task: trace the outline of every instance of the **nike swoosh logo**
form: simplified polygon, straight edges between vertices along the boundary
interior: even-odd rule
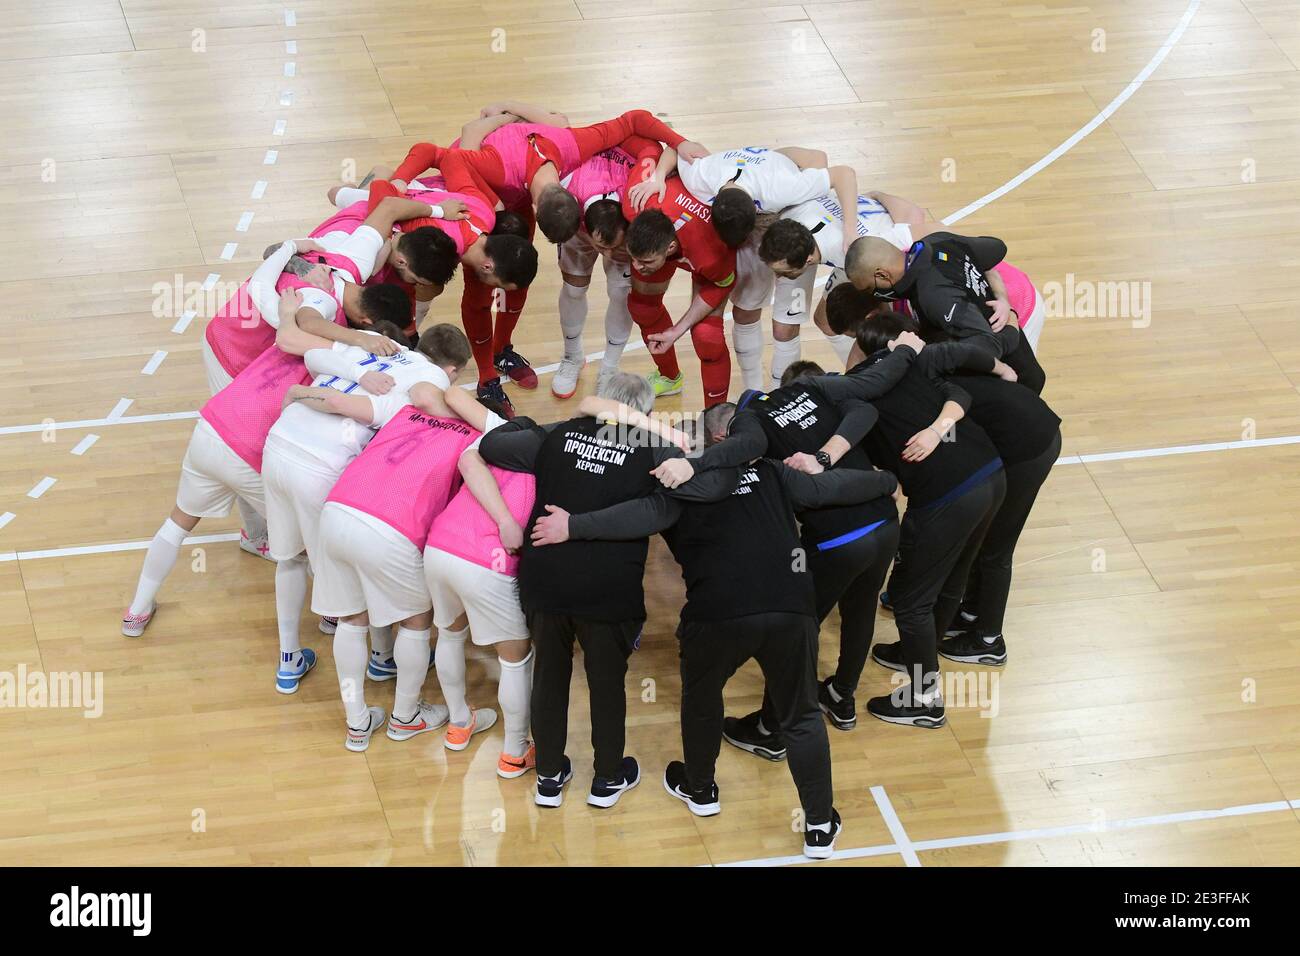
[[[802,314],[802,310],[790,311],[788,310],[786,314],[788,316],[796,316]]]
[[[955,303],[944,317],[944,322],[951,322],[952,317],[955,311]]]

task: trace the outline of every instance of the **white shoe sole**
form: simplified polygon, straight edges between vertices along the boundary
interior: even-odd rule
[[[551,808],[557,808],[561,806],[563,800],[564,788],[572,778],[572,772],[571,770],[561,776],[559,792],[554,796],[545,796],[535,792],[535,804],[539,806]]]
[[[887,662],[878,657],[873,650],[871,656],[871,660],[878,665],[896,672],[905,673],[907,669],[906,665],[899,663]]]
[[[665,791],[671,796],[684,803],[693,814],[700,817],[707,817],[720,814],[720,801],[708,804],[696,804],[687,797],[670,787],[665,778],[663,782]]]
[[[946,725],[946,715],[936,718],[926,716],[910,717],[894,717],[881,715],[868,711],[874,717],[884,722],[902,726],[909,726],[924,729],[938,729]]]
[[[371,722],[368,730],[364,732],[358,732],[349,727],[345,740],[345,748],[352,752],[364,752],[368,749],[372,736],[384,722],[385,714],[382,708],[373,707],[369,709],[371,717]]]
[[[610,808],[616,805],[623,795],[638,785],[641,779],[640,771],[638,769],[638,777],[623,787],[608,796],[600,797],[589,793],[587,800],[588,805],[604,809]]]
[[[567,392],[561,390],[557,387],[561,381],[557,369],[557,374],[553,377],[552,382],[551,389],[553,396],[561,400],[566,400],[575,394],[579,383],[582,371],[586,364],[585,357],[573,377],[571,385]],[[566,380],[565,385],[570,385]],[[561,362],[562,368],[565,363]]]

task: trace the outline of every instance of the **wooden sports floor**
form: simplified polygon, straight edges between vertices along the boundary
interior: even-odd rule
[[[303,622],[322,665],[293,698],[274,693],[273,569],[229,540],[237,521],[205,522],[166,586],[148,636],[130,642],[118,630],[147,542],[169,510],[194,411],[207,396],[198,347],[213,301],[192,309],[164,289],[245,279],[270,241],[303,234],[328,215],[325,189],[424,138],[446,141],[488,101],[535,100],[585,123],[644,106],[712,149],[754,144],[815,146],[856,167],[862,186],[913,198],[941,219],[1015,181],[952,228],[1002,237],[1041,290],[1063,290],[1040,345],[1049,401],[1064,419],[1065,449],[1021,540],[1007,626],[1011,661],[997,676],[997,717],[949,699],[949,725],[931,733],[862,720],[853,733],[831,731],[837,804],[846,822],[836,865],[1300,864],[1300,329],[1295,282],[1300,243],[1300,3],[1293,0],[850,0],[800,5],[764,0],[501,0],[359,4],[328,0],[4,0],[0,17],[0,635],[0,673],[102,672],[102,717],[74,708],[0,708],[0,864],[781,864],[799,855],[789,771],[725,746],[717,769],[724,812],[700,821],[661,791],[662,766],[680,755],[675,619],[683,595],[676,567],[656,542],[646,580],[650,619],[629,673],[629,751],[642,761],[645,783],[609,812],[584,805],[591,767],[584,685],[574,687],[569,750],[578,773],[562,811],[536,809],[531,778],[498,780],[499,729],[455,755],[433,734],[400,744],[379,735],[366,755],[348,753],[328,639]],[[548,248],[515,342],[538,368],[560,359],[556,274]],[[544,376],[537,393],[510,391],[521,411],[543,419],[566,415]],[[727,688],[730,714],[752,711],[762,688],[752,664]],[[495,705],[495,675],[483,658],[470,662],[471,702]],[[684,345],[688,392],[660,408],[694,410],[700,399],[698,367]],[[601,278],[593,286],[588,352],[603,345]],[[1086,294],[1130,290],[1130,309],[1088,309]],[[869,663],[858,702],[889,689],[888,673]],[[836,617],[822,629],[823,670],[834,661]],[[809,327],[804,354],[831,363],[831,351]],[[432,315],[458,321],[456,287]],[[393,685],[369,685],[370,701],[389,707]],[[991,696],[993,670],[970,668],[976,686]],[[627,352],[625,368],[650,369],[644,349]],[[881,615],[877,639],[895,640],[892,619]],[[687,283],[669,301],[684,309]]]

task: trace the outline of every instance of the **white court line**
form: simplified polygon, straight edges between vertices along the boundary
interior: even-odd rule
[[[1138,75],[1088,123],[1037,162],[1003,185],[943,219],[943,224],[950,225],[959,221],[1016,188],[1061,157],[1115,113],[1144,83],[1158,67],[1181,38],[1201,4],[1199,0],[1191,0],[1181,19],[1162,45]]]
[[[61,430],[166,421],[198,418],[198,411],[163,413],[123,417],[120,413],[108,418],[62,422],[40,423],[25,425],[0,427],[0,435],[19,434],[38,432],[48,429]],[[122,408],[130,404],[132,400],[122,400],[127,403]]]
[[[71,450],[71,454],[78,456],[84,455],[99,439],[99,435],[92,433],[83,437]]]
[[[284,13],[284,23],[286,27],[291,27],[296,25],[296,13],[292,10],[286,10]]]
[[[17,516],[13,513],[7,511],[0,515],[0,529],[2,529]],[[0,555],[0,561],[5,559]]]
[[[273,127],[272,135],[274,136],[281,137],[285,135],[287,123],[284,119],[277,119]]]
[[[227,242],[224,246],[219,258],[225,261],[229,261],[232,260],[237,250],[238,244],[234,242]]]
[[[280,105],[284,107],[292,106],[294,101],[294,92],[291,90],[286,90],[281,92],[279,100]]]
[[[153,355],[142,369],[140,374],[147,375],[153,375],[163,362],[167,356],[167,352],[162,350],[158,350]]]
[[[1279,800],[1263,803],[1231,806],[1219,809],[1200,810],[1122,819],[1100,824],[1095,822],[1015,831],[1010,831],[918,841],[909,845],[913,851],[924,851],[1119,831],[1212,819],[1219,819],[1300,809],[1300,800]],[[856,859],[906,852],[897,843],[837,850],[831,859]],[[800,855],[756,859],[716,864],[720,867],[766,867],[805,864],[819,862]]]
[[[260,199],[263,197],[268,186],[268,182],[263,180],[258,180],[254,185],[250,197],[252,199]]]
[[[284,77],[294,77],[296,74],[296,63],[292,61],[284,63],[283,74]]]
[[[218,273],[211,273],[206,276],[201,287],[202,291],[211,291],[220,280],[222,276]]]
[[[114,423],[122,417],[134,400],[129,398],[121,398],[110,412],[104,422],[108,424]],[[28,430],[22,426],[17,426],[18,430]],[[57,430],[58,426],[56,422],[54,426]]]
[[[254,213],[251,211],[244,211],[241,215],[235,227],[236,232],[244,233],[247,232],[254,218]]]
[[[195,311],[186,311],[180,317],[171,330],[175,334],[183,334],[196,316]]]
[[[285,52],[288,54],[295,54],[298,52],[297,47],[297,40],[287,40],[285,43]]]
[[[267,150],[263,162],[264,165],[274,165],[277,161],[278,155],[278,151],[274,150]]]
[[[144,540],[111,544],[16,552],[0,552],[0,563],[22,560],[30,560],[65,557],[92,554],[113,553],[148,549],[152,540]],[[242,535],[237,532],[188,537],[182,544],[201,544],[238,541]],[[0,528],[7,522],[0,521]]]
[[[906,832],[885,791],[883,786],[871,786],[870,792],[899,851],[908,867],[920,867],[921,863]]]
[[[27,497],[34,499],[40,499],[58,480],[52,477],[46,476],[39,481],[27,494]]]

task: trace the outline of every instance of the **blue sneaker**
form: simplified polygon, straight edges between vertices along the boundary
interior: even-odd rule
[[[369,679],[378,682],[383,682],[394,680],[397,675],[397,667],[393,657],[381,658],[371,653],[366,674]]]
[[[276,683],[276,690],[283,694],[293,694],[297,692],[301,681],[316,665],[317,659],[315,651],[309,648],[302,648],[301,653],[301,661],[297,667],[282,662],[277,672]]]

